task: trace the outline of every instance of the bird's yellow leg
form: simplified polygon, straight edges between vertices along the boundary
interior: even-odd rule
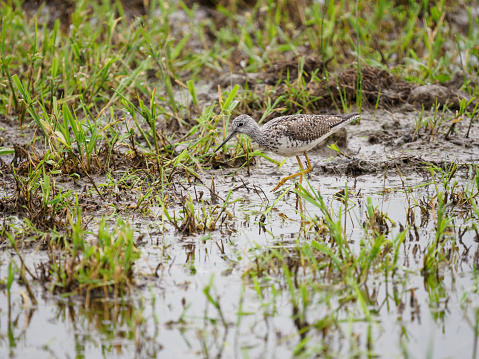
[[[305,151],[304,155],[307,161],[308,166],[305,171],[304,169],[304,174],[306,174],[312,171],[313,168],[307,155]],[[298,160],[299,162],[299,159]]]
[[[296,208],[300,207],[299,208],[299,210],[301,214],[301,230],[303,227],[303,219],[302,221],[303,208],[301,198],[299,194],[297,192],[296,196],[297,204]],[[300,179],[300,184],[302,185],[303,174],[304,172],[304,167],[301,161],[300,160],[299,156],[296,156],[297,160],[301,170]]]
[[[300,160],[299,156],[296,156],[297,160],[301,170],[300,179],[300,184],[302,185],[303,174],[304,172],[304,167],[301,161]]]
[[[301,171],[295,174],[286,177],[280,180],[280,182],[270,191],[273,192],[275,191],[280,187],[288,180],[295,177],[300,176],[301,176],[301,183],[302,181],[302,175],[307,173],[311,171],[312,170],[312,166],[306,154],[305,152],[304,154],[308,163],[308,167],[305,171],[298,155],[296,158],[300,166],[301,170]]]

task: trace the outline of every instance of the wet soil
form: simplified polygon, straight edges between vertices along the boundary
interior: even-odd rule
[[[420,173],[425,170],[425,165],[431,163],[443,169],[445,160],[457,162],[466,174],[469,169],[469,164],[479,163],[479,125],[473,122],[468,139],[466,135],[469,128],[469,119],[465,119],[459,122],[447,140],[445,136],[455,115],[450,113],[444,117],[444,124],[435,129],[426,129],[422,128],[416,132],[417,112],[392,112],[385,110],[379,110],[375,112],[363,112],[361,122],[347,127],[347,132],[329,139],[308,154],[314,168],[312,172],[308,174],[308,178],[312,183],[321,185],[323,175],[345,175],[355,177],[367,174],[373,174],[381,176],[398,176],[398,168],[406,176],[412,173]],[[247,176],[243,170],[245,182],[267,184],[265,191],[269,186],[274,187],[282,175],[297,172],[297,164],[295,158],[290,158],[278,171],[278,167],[263,159],[252,171],[251,176]],[[332,143],[337,144],[341,151],[340,155],[326,146]],[[282,157],[271,154],[272,158],[282,161]],[[423,116],[432,119],[434,114],[428,113]],[[432,132],[436,132],[433,139]]]
[[[181,171],[170,173],[173,185],[164,192],[171,213],[180,218],[184,215],[186,195],[191,195],[196,205],[222,203],[231,189],[234,205],[220,219],[214,231],[206,232],[196,223],[181,221],[176,226],[164,220],[162,207],[138,208],[137,203],[146,190],[129,181],[109,190],[101,185],[112,179],[119,180],[128,169],[134,168],[156,194],[165,189],[155,182],[154,162],[139,151],[127,156],[124,150],[113,153],[117,166],[109,174],[100,167],[88,177],[78,167],[54,177],[57,189],[77,193],[88,228],[95,232],[100,215],[122,216],[134,223],[137,246],[142,251],[142,259],[135,270],[138,280],[137,292],[119,304],[106,299],[86,307],[81,298],[53,295],[40,286],[33,288],[39,304],[31,305],[22,283],[14,283],[11,303],[3,284],[0,289],[0,307],[10,309],[0,311],[1,322],[9,324],[0,331],[2,339],[8,338],[17,357],[169,357],[231,357],[242,354],[264,358],[289,357],[298,343],[298,328],[305,325],[291,319],[295,311],[275,263],[264,269],[263,283],[254,283],[247,279],[249,271],[258,266],[253,253],[280,249],[292,268],[298,266],[297,245],[301,231],[295,196],[291,191],[278,201],[268,215],[263,214],[281,195],[269,192],[282,177],[299,171],[295,158],[289,158],[281,168],[260,157],[238,170],[242,163],[209,163],[196,179]],[[367,196],[396,222],[384,231],[390,241],[408,224],[413,226],[400,259],[407,273],[403,278],[368,278],[365,291],[380,326],[370,329],[362,322],[352,322],[348,312],[357,310],[353,305],[325,307],[320,300],[311,310],[311,317],[345,309],[339,317],[341,325],[330,333],[318,332],[312,339],[328,344],[330,352],[348,356],[351,337],[357,341],[364,352],[370,349],[366,332],[371,330],[375,339],[374,352],[383,357],[401,356],[406,331],[408,351],[420,357],[426,356],[432,342],[435,352],[445,357],[471,357],[474,325],[464,324],[464,317],[473,320],[477,305],[461,299],[470,289],[479,258],[477,240],[472,230],[461,234],[455,265],[442,268],[438,280],[442,283],[436,297],[420,271],[426,251],[435,231],[435,224],[417,208],[410,212],[405,186],[421,185],[430,179],[429,163],[444,169],[445,161],[458,163],[458,176],[462,184],[471,178],[472,166],[479,164],[479,122],[466,117],[458,121],[456,114],[461,100],[471,97],[459,89],[464,81],[461,73],[446,84],[420,85],[409,83],[392,72],[365,66],[361,70],[364,99],[361,119],[308,154],[314,169],[306,178],[336,210],[339,205],[338,194],[348,185],[354,193],[357,206],[346,219],[350,246],[360,251]],[[51,217],[34,209],[41,207],[41,197],[19,200],[22,187],[15,179],[12,167],[22,176],[42,159],[42,145],[33,141],[35,126],[19,128],[11,119],[0,118],[0,147],[14,147],[15,153],[0,158],[0,220],[4,228],[20,225],[25,218],[43,229],[64,230],[68,225],[65,216]],[[236,111],[260,118],[262,106],[269,96],[273,101],[285,94],[299,75],[298,66],[300,58],[288,58],[273,63],[257,73],[242,72],[242,55],[237,58],[233,72],[207,79],[198,92],[201,107],[218,99],[218,85],[225,90],[236,84],[252,89],[258,96],[255,100],[240,104]],[[308,93],[316,99],[304,113],[337,113],[344,93],[348,104],[356,103],[357,67],[352,63],[339,70],[334,78],[324,79],[324,70],[333,71],[329,60],[312,54],[305,57],[302,77],[306,80]],[[22,245],[27,267],[34,271],[48,261],[48,237],[34,242],[35,229],[25,232]],[[5,237],[0,255],[0,271],[5,278],[11,258],[21,267],[21,262]],[[60,18],[64,27],[69,25],[68,2],[47,1],[48,9],[57,8],[51,19]],[[213,296],[221,304],[222,314],[205,297],[204,289],[214,280]],[[220,22],[226,18],[210,8],[216,1],[203,1],[203,16],[214,14]],[[134,1],[129,16],[143,13],[142,2]],[[310,243],[317,235],[312,232],[300,238],[301,244]],[[158,130],[181,137],[181,130],[165,127]],[[430,185],[414,191],[434,197]],[[320,216],[318,209],[305,203],[305,212]],[[440,106],[437,114],[429,110],[436,104],[449,104],[445,110]],[[472,227],[458,218],[456,227]],[[6,357],[11,349],[2,346],[0,353]],[[340,154],[325,145],[338,144]],[[295,113],[300,109],[292,106],[288,113]],[[278,286],[275,292],[268,292],[273,284]],[[239,307],[245,316],[239,321]],[[265,295],[260,301],[257,294],[263,291]],[[280,162],[284,158],[268,154]]]
[[[297,343],[297,325],[290,318],[292,311],[287,291],[277,291],[274,297],[276,310],[272,312],[257,297],[255,285],[244,279],[245,274],[257,267],[254,251],[284,250],[292,269],[299,259],[294,255],[300,224],[295,208],[295,195],[288,195],[281,200],[270,215],[263,217],[261,212],[276,199],[274,194],[255,191],[254,183],[234,191],[234,197],[240,200],[231,213],[236,217],[233,226],[208,235],[180,236],[171,226],[165,231],[161,229],[160,208],[153,210],[153,218],[134,219],[136,236],[146,235],[139,243],[143,256],[136,269],[140,279],[140,295],[119,305],[103,301],[86,308],[75,297],[61,300],[43,295],[37,288],[38,306],[16,305],[10,310],[16,321],[28,322],[28,326],[11,326],[17,344],[16,355],[25,356],[33,354],[37,357],[82,355],[94,358],[102,357],[97,347],[109,348],[107,356],[125,358],[141,353],[141,358],[160,354],[167,357],[197,358],[204,344],[218,357],[231,357],[241,348],[254,357],[270,358],[287,356]],[[462,325],[464,316],[472,316],[471,311],[460,304],[461,293],[468,289],[477,246],[470,234],[462,236],[458,266],[444,268],[441,275],[454,281],[445,280],[442,287],[447,296],[440,295],[437,302],[431,303],[428,288],[418,269],[422,267],[423,257],[433,232],[434,220],[424,222],[406,242],[400,261],[410,272],[407,278],[390,278],[390,283],[370,277],[365,287],[382,326],[374,329],[376,354],[386,357],[399,355],[403,326],[407,327],[409,339],[408,350],[415,353],[427,353],[428,343],[420,339],[424,331],[429,332],[435,349],[447,356],[470,353],[470,327]],[[348,183],[354,182],[355,201],[359,205],[348,218],[346,226],[350,245],[358,252],[363,232],[360,225],[365,219],[365,195],[372,194],[373,204],[389,215],[397,224],[389,229],[388,238],[393,238],[410,220],[405,195],[394,191],[402,187],[401,178],[371,174],[356,177],[326,175],[321,177],[321,193],[334,209],[341,203],[331,197]],[[328,343],[328,352],[347,353],[349,325],[346,310],[342,316],[344,322],[339,331],[333,330],[327,335],[317,334],[317,340]],[[227,326],[223,328],[218,312],[206,300],[203,292],[213,276],[215,285],[211,293],[220,303]],[[266,293],[278,274],[278,267],[264,268],[264,281],[261,285]],[[32,268],[46,259],[43,252],[33,251],[26,256],[26,265]],[[352,327],[353,334],[364,343],[367,327],[359,322]],[[218,178],[217,195],[224,197],[230,188],[232,179],[228,178],[224,186]],[[310,309],[311,317],[331,311],[318,300],[318,304]],[[410,187],[422,183],[425,179],[411,174],[407,180]],[[134,330],[125,324],[139,317],[144,318]],[[15,285],[12,291],[14,299],[21,297],[22,287]],[[237,306],[246,314],[237,326]],[[5,272],[7,253],[2,253],[1,271]],[[413,213],[418,224],[423,218],[417,208]],[[263,183],[266,176],[254,174],[255,181]],[[307,204],[305,210],[312,215],[318,210]],[[376,194],[385,188],[392,190],[388,196]],[[315,236],[302,238],[302,243],[309,243]],[[1,296],[2,307],[6,309],[5,296]],[[431,188],[422,188],[420,192],[428,192]],[[335,310],[345,310],[342,305]],[[142,338],[134,339],[140,333]]]

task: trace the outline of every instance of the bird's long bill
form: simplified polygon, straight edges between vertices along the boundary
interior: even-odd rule
[[[215,153],[226,143],[237,133],[234,131],[232,132],[231,132],[223,142],[215,149],[214,153]]]

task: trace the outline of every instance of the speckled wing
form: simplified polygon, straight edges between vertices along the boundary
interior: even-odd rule
[[[344,122],[350,122],[345,119],[338,116],[318,115],[292,115],[290,116],[285,116],[274,119],[265,125],[269,131],[275,132],[277,131],[288,137],[293,141],[312,142],[328,134],[335,127]]]

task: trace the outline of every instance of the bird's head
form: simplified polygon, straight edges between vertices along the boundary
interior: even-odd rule
[[[220,145],[216,149],[214,152],[216,152],[234,136],[237,134],[245,134],[249,136],[249,137],[253,137],[253,134],[259,131],[259,127],[253,118],[247,115],[240,115],[233,120],[232,125],[232,131]]]

